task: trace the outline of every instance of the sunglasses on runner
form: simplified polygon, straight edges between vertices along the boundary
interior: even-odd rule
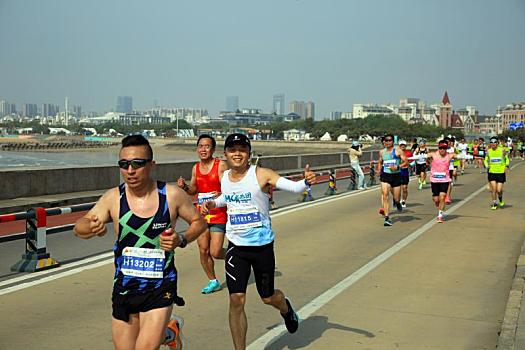
[[[122,159],[118,161],[118,164],[119,168],[124,169],[128,169],[130,165],[134,169],[145,167],[147,163],[151,161],[151,159],[145,159],[135,158],[137,159],[128,160]]]
[[[394,140],[390,138],[386,138],[382,140],[385,142],[391,142]]]

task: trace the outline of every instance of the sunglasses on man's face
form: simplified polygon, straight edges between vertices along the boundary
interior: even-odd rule
[[[387,142],[391,142],[394,140],[390,138],[386,138],[382,141]]]
[[[123,159],[119,160],[118,163],[119,168],[124,169],[128,169],[130,165],[134,169],[145,167],[147,163],[151,161],[151,159],[141,159],[137,158],[135,159],[127,160]]]
[[[439,150],[447,150],[448,148],[448,146],[442,146],[437,148],[441,149]]]

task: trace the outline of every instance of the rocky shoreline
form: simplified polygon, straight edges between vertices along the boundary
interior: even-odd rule
[[[73,142],[40,142],[36,143],[28,142],[18,142],[0,143],[0,150],[5,151],[38,151],[61,150],[91,149],[96,148],[105,148],[118,145],[118,142],[88,142],[77,141]]]

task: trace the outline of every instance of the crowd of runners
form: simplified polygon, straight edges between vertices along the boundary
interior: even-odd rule
[[[236,133],[228,136],[224,143],[224,161],[215,156],[217,144],[211,135],[201,135],[197,142],[198,162],[193,166],[190,179],[179,177],[176,185],[154,180],[151,175],[155,165],[152,149],[147,139],[138,134],[123,138],[118,163],[124,183],[107,191],[90,211],[76,223],[74,231],[77,236],[85,239],[106,234],[106,224],[112,222],[116,236],[114,251],[115,272],[112,299],[112,326],[113,342],[116,349],[157,349],[163,345],[176,349],[183,349],[185,345],[181,329],[184,321],[173,313],[173,305],[183,305],[184,301],[177,293],[178,274],[175,265],[174,251],[185,247],[189,242],[197,240],[200,260],[207,281],[200,293],[211,294],[221,290],[221,282],[215,271],[215,260],[221,260],[225,268],[225,280],[229,297],[229,326],[235,349],[245,349],[248,323],[245,309],[248,280],[253,269],[257,291],[262,302],[278,310],[289,333],[295,333],[299,326],[299,318],[286,294],[274,286],[275,261],[274,236],[270,216],[270,199],[274,189],[300,193],[311,190],[311,185],[316,183],[316,175],[307,164],[300,180],[293,181],[281,176],[274,170],[250,164],[251,144],[249,137]],[[488,174],[492,210],[504,207],[503,188],[513,155],[523,157],[523,144],[491,137],[487,146],[482,138],[467,143],[464,138],[458,142],[452,137],[446,137],[430,147],[424,139],[414,139],[410,147],[404,139],[394,144],[395,135],[384,135],[377,165],[381,192],[381,207],[378,212],[383,216],[384,226],[391,226],[390,208],[402,214],[409,200],[408,186],[412,172],[418,179],[418,190],[422,191],[430,187],[432,200],[437,208],[437,222],[443,223],[446,205],[452,202],[454,184],[469,164]],[[190,225],[184,234],[174,231],[175,224],[179,217]],[[353,145],[352,167],[355,169],[361,151],[359,145]],[[367,189],[359,172],[358,189]],[[224,247],[225,236],[229,246]]]

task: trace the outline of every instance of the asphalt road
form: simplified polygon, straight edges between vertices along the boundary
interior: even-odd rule
[[[411,183],[408,209],[402,213],[393,215],[394,226],[385,228],[378,213],[379,193],[377,189],[333,196],[326,201],[318,200],[301,207],[273,212],[273,223],[276,234],[276,286],[289,296],[303,319],[299,331],[295,335],[282,334],[281,318],[276,310],[262,304],[251,280],[247,297],[248,341],[252,349],[494,349],[516,263],[525,234],[522,230],[525,218],[520,202],[525,194],[525,167],[515,161],[516,168],[511,172],[505,196],[508,206],[495,212],[489,209],[489,194],[484,188],[486,175],[470,168],[454,188],[452,205],[443,224],[435,223],[436,210],[430,199],[430,190],[417,191],[415,184]],[[101,264],[88,263],[66,274],[62,271],[31,274],[32,280],[24,280],[25,276],[5,276],[0,283],[0,308],[3,312],[0,327],[0,349],[111,349],[111,305],[110,301],[113,267],[109,258],[101,258]],[[175,311],[185,319],[184,331],[191,349],[232,349],[227,320],[228,301],[226,289],[208,296],[199,293],[206,280],[199,264],[197,246],[193,244],[177,253],[176,263],[180,274],[179,289],[188,305]],[[105,238],[86,241],[75,240],[69,232],[50,237],[49,248],[55,258],[66,261],[94,254],[90,249],[108,251],[112,244],[110,233]],[[7,263],[4,257],[12,250],[24,249],[20,241],[0,245],[1,266]],[[215,265],[219,276],[224,276],[221,262]],[[289,203],[296,202],[298,195],[289,195]],[[324,192],[326,185],[315,191]]]

